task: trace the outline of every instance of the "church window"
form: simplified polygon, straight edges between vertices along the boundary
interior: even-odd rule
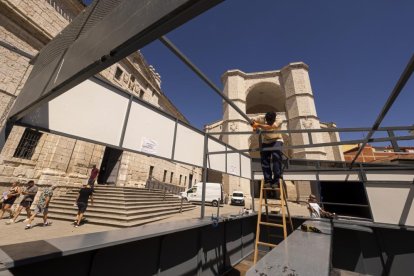
[[[123,73],[123,70],[118,67],[116,69],[115,75],[115,79],[120,80]]]
[[[13,157],[26,159],[30,160],[32,157],[38,143],[42,134],[40,132],[29,129],[25,129],[25,130],[17,147],[14,153]]]

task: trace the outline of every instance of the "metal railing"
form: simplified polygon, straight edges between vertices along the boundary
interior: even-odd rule
[[[153,177],[149,177],[146,182],[146,188],[150,190],[159,190],[163,191],[164,195],[164,198],[166,193],[174,194],[178,195],[185,190],[185,187],[163,182],[158,180]]]

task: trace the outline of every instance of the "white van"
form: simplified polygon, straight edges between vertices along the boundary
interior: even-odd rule
[[[233,193],[231,197],[231,205],[240,205],[245,206],[245,197],[242,191],[233,191]]]
[[[206,186],[205,201],[207,203],[211,203],[212,205],[216,207],[220,202],[223,198],[223,188],[221,183],[214,183],[206,182]],[[204,183],[201,182],[197,183],[192,187],[187,190],[188,191],[181,192],[181,196],[185,199],[190,202],[201,202],[202,198],[202,188],[203,184]]]

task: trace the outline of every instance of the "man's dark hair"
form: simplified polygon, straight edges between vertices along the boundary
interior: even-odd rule
[[[29,180],[31,181],[28,181],[28,185],[29,184],[33,183],[34,185],[34,181],[33,180]]]
[[[275,122],[276,117],[276,113],[274,112],[267,112],[265,115],[265,119],[268,124],[271,125]]]

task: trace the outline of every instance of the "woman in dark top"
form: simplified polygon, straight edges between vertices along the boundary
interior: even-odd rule
[[[76,204],[78,208],[78,212],[76,218],[74,222],[75,227],[79,227],[83,217],[88,205],[88,201],[90,197],[91,201],[91,206],[93,206],[93,198],[92,193],[93,195],[93,190],[89,185],[85,184],[84,184],[82,188],[80,189],[79,194],[76,201]]]
[[[19,182],[14,182],[9,190],[4,196],[4,201],[3,201],[0,219],[2,219],[5,212],[7,212],[10,214],[10,218],[12,218],[12,212],[11,207],[14,203],[16,199],[20,196],[20,192],[21,192],[19,185]]]

